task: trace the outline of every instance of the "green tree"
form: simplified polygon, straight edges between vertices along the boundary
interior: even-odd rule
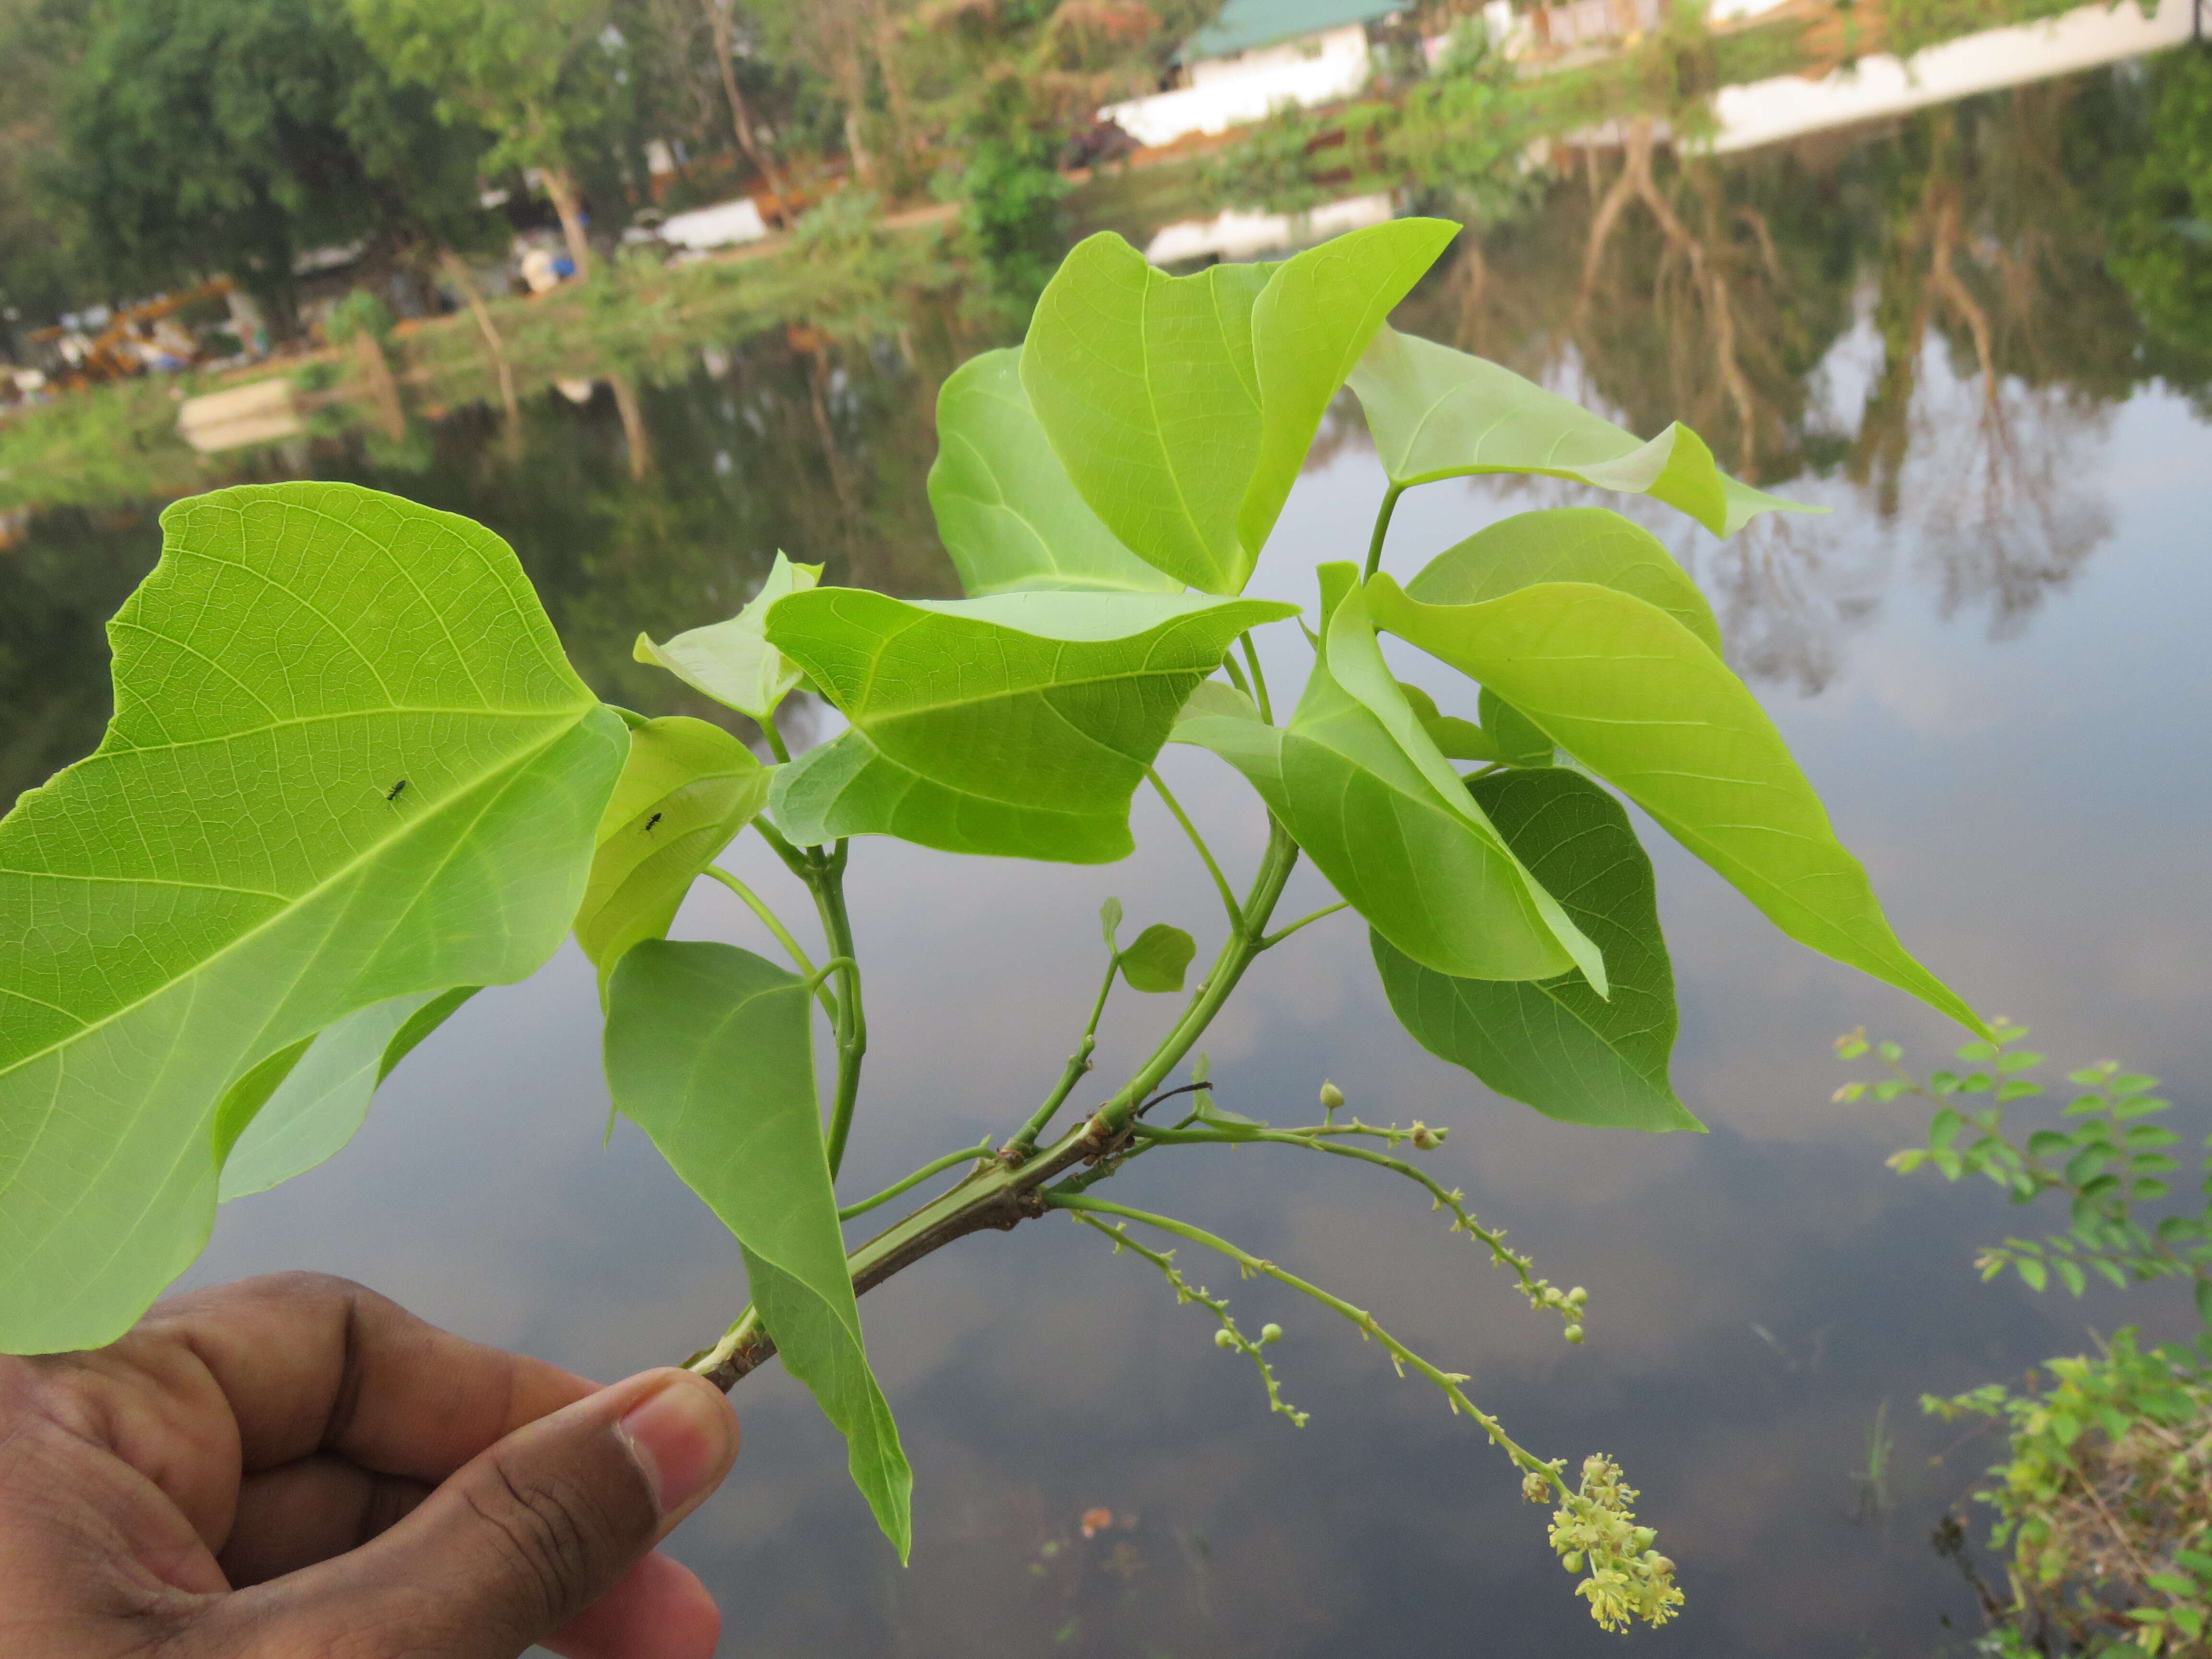
[[[266,303],[281,331],[289,327],[295,307],[295,261],[304,250],[367,238],[375,256],[406,258],[481,221],[473,197],[479,138],[441,127],[426,94],[392,82],[366,49],[341,0],[117,0],[101,10],[65,94],[59,190],[81,211],[93,264],[113,282],[159,286],[187,271],[226,271]]]
[[[2109,270],[2128,290],[2146,327],[2154,337],[2194,356],[2212,352],[2212,52],[2188,48],[2161,59],[2154,68],[2147,150],[2130,177],[2114,223]]]
[[[44,187],[56,142],[59,89],[88,33],[87,19],[58,0],[0,0],[0,61],[9,70],[0,80],[0,307],[18,312],[15,325],[34,325],[65,307],[75,272],[74,251],[81,240],[64,222],[74,216]],[[0,354],[4,356],[12,328],[0,320]]]
[[[588,274],[592,260],[572,155],[580,137],[597,125],[604,112],[611,76],[599,39],[610,25],[605,0],[351,0],[353,15],[373,50],[393,74],[434,89],[439,117],[456,125],[482,127],[496,138],[483,161],[488,171],[516,166],[538,169],[560,219],[567,245],[580,276]]]

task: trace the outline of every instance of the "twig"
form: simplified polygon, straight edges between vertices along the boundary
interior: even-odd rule
[[[850,1220],[896,1197],[933,1176],[966,1162],[988,1160],[992,1155],[992,1137],[986,1135],[978,1146],[945,1155],[915,1170],[890,1187],[868,1198],[838,1210],[839,1221]]]
[[[833,1023],[838,1018],[837,1003],[807,954],[770,908],[744,882],[726,869],[709,865],[704,873],[732,891],[768,928],[789,955],[801,976],[813,982],[815,993]]]
[[[1564,1292],[1531,1273],[1532,1258],[1506,1246],[1504,1230],[1486,1228],[1466,1206],[1463,1190],[1447,1188],[1410,1162],[1363,1147],[1333,1143],[1323,1135],[1372,1134],[1395,1140],[1413,1137],[1413,1132],[1377,1128],[1355,1121],[1352,1124],[1293,1131],[1273,1129],[1160,1129],[1139,1122],[1131,1126],[1139,1138],[1152,1144],[1255,1144],[1288,1146],[1370,1164],[1416,1182],[1431,1195],[1433,1208],[1448,1212],[1454,1217],[1449,1231],[1464,1233],[1488,1249],[1494,1263],[1512,1272],[1533,1309],[1552,1308],[1572,1328],[1581,1324],[1586,1301],[1572,1291]]]
[[[1465,1374],[1447,1373],[1422,1358],[1382,1328],[1371,1314],[1260,1257],[1187,1223],[1085,1195],[1049,1191],[1042,1195],[1047,1207],[1114,1215],[1168,1232],[1213,1250],[1237,1263],[1243,1273],[1269,1278],[1304,1294],[1340,1315],[1384,1348],[1401,1378],[1409,1366],[1439,1389],[1455,1414],[1464,1413],[1482,1427],[1492,1443],[1505,1452],[1526,1474],[1536,1476],[1564,1498],[1571,1495],[1558,1466],[1537,1457],[1513,1440],[1497,1420],[1475,1405],[1458,1386],[1469,1379]]]
[[[1094,1229],[1113,1239],[1116,1254],[1125,1248],[1159,1268],[1175,1289],[1177,1303],[1197,1303],[1212,1314],[1231,1341],[1224,1345],[1250,1356],[1261,1375],[1268,1396],[1271,1411],[1289,1416],[1295,1427],[1305,1427],[1310,1415],[1289,1405],[1281,1396],[1279,1382],[1262,1350],[1269,1340],[1264,1329],[1260,1342],[1246,1337],[1228,1312],[1228,1300],[1211,1295],[1202,1285],[1193,1287],[1173,1264],[1174,1250],[1156,1251],[1127,1235],[1126,1222],[1108,1223],[1074,1208],[1067,1211],[1073,1219]]]
[[[1212,878],[1228,915],[1232,932],[1244,927],[1244,918],[1236,896],[1204,838],[1154,768],[1147,767],[1146,775],[1194,847]]]

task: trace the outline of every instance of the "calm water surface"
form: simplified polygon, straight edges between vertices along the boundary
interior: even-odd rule
[[[2212,448],[2191,387],[2106,270],[2106,167],[2125,155],[2132,70],[1938,112],[1876,138],[1742,160],[1686,184],[1682,222],[1729,286],[1738,355],[1724,371],[1713,297],[1655,224],[1630,214],[1587,289],[1578,285],[1603,164],[1428,284],[1401,323],[1509,359],[1652,430],[1679,412],[1748,469],[1833,513],[1757,528],[1728,546],[1656,517],[1722,610],[1734,646],[1913,946],[1981,1006],[2025,1019],[2067,1064],[2112,1054],[2166,1077],[2196,1133],[2212,1127],[2212,859],[2205,752]],[[2006,1376],[2125,1321],[2179,1334],[2186,1309],[2162,1289],[2069,1300],[1977,1281],[1973,1249],[2018,1224],[1994,1194],[1897,1177],[1881,1161],[1921,1126],[1911,1107],[1832,1106],[1828,1040],[1863,1021],[1931,1056],[1951,1040],[1917,1005],[1785,943],[1716,878],[1650,832],[1683,1008],[1676,1084],[1711,1133],[1656,1139],[1565,1127],[1491,1097],[1396,1030],[1349,919],[1321,923],[1263,961],[1208,1042],[1225,1105],[1295,1117],[1328,1075],[1363,1115],[1453,1125],[1431,1166],[1590,1303],[1589,1346],[1570,1350],[1419,1202],[1381,1177],[1254,1149],[1148,1160],[1115,1184],[1124,1200],[1190,1217],[1368,1305],[1547,1455],[1617,1455],[1680,1569],[1689,1610],[1632,1650],[1681,1656],[1961,1654],[1978,1627],[1969,1592],[1925,1540],[1993,1449],[1920,1418],[1918,1397]],[[970,1239],[868,1297],[870,1343],[917,1467],[915,1563],[900,1571],[844,1480],[841,1445],[779,1368],[742,1385],[747,1449],[729,1488],[674,1541],[723,1599],[732,1653],[803,1656],[1574,1656],[1619,1650],[1585,1616],[1506,1463],[1431,1392],[1316,1309],[1183,1257],[1243,1318],[1285,1324],[1279,1371],[1311,1425],[1293,1430],[1152,1270],[1072,1226]],[[528,985],[483,994],[395,1076],[356,1144],[319,1172],[226,1210],[194,1282],[305,1266],[361,1278],[450,1327],[610,1378],[702,1345],[744,1300],[735,1248],[633,1129],[605,1123],[591,975],[571,948]],[[452,416],[397,461],[331,446],[308,465],[476,514],[515,542],[586,675],[624,702],[676,709],[680,689],[627,662],[630,637],[728,614],[778,547],[906,593],[951,590],[920,497],[936,376],[927,350],[853,339],[805,352],[782,336],[706,349],[688,376],[636,387],[644,431],[626,438],[614,392],[532,404],[519,454],[487,416]],[[1212,933],[1212,892],[1165,814],[1140,799],[1136,857],[1101,870],[953,860],[882,840],[856,844],[852,871],[873,1042],[849,1178],[854,1193],[1018,1118],[1058,1071],[1095,983],[1100,900]],[[106,711],[98,623],[152,560],[151,512],[122,505],[111,515],[55,515],[0,559],[0,796],[89,748]],[[1310,603],[1313,562],[1358,556],[1383,480],[1346,415],[1295,491],[1254,590]],[[1574,496],[1488,481],[1427,487],[1401,505],[1388,552],[1400,572],[1503,514]],[[1249,868],[1262,830],[1249,793],[1209,757],[1172,750],[1163,766],[1224,856]],[[1139,1058],[1172,1000],[1127,997],[1108,1013],[1100,1078]],[[719,890],[694,899],[678,931],[768,948]],[[1896,1446],[1879,1493],[1853,1480],[1882,1412]],[[1965,307],[1929,279],[1937,246],[1954,255]],[[781,874],[749,843],[732,860],[772,890]],[[1078,1517],[1097,1506],[1116,1524],[1086,1541]]]

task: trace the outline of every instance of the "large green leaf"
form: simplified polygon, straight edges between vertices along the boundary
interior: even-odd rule
[[[1240,538],[1255,562],[1281,511],[1328,407],[1389,315],[1459,233],[1460,227],[1447,221],[1405,219],[1346,234],[1286,260],[1276,270],[1252,308],[1252,341],[1261,410],[1261,434],[1255,470],[1239,514]]]
[[[1838,841],[1822,805],[1753,696],[1706,645],[1672,616],[1633,595],[1588,583],[1540,583],[1472,605],[1423,605],[1383,574],[1368,583],[1368,602],[1377,623],[1475,678],[1525,714],[1579,761],[1627,793],[1680,842],[1725,877],[1792,939],[1906,991],[1978,1032],[1984,1029],[1975,1012],[1907,953],[1890,929],[1862,866]]]
[[[632,728],[630,755],[599,824],[598,848],[574,928],[579,944],[598,969],[602,993],[622,954],[641,939],[664,937],[694,881],[765,805],[772,776],[733,736],[704,721],[676,715],[645,722]]]
[[[1408,596],[1426,605],[1474,605],[1539,582],[1580,581],[1613,587],[1645,600],[1674,617],[1718,655],[1723,652],[1721,633],[1709,604],[1688,574],[1650,532],[1610,510],[1593,507],[1527,511],[1500,520],[1436,556],[1405,587]]]
[[[1595,951],[1517,861],[1449,768],[1382,664],[1346,566],[1323,566],[1325,622],[1320,651],[1297,710],[1286,729],[1223,714],[1200,714],[1177,725],[1174,738],[1210,748],[1245,774],[1299,846],[1348,902],[1409,956],[1442,972],[1466,977],[1539,980],[1585,966],[1602,985],[1604,968]]]
[[[988,351],[969,360],[947,379],[939,392],[937,414],[939,454],[928,474],[927,490],[937,527],[969,598],[1024,590],[1180,591],[1183,584],[1124,548],[1077,492],[1037,421],[1019,377],[1020,348]]]
[[[777,706],[804,677],[764,639],[764,622],[770,606],[793,592],[809,591],[817,585],[822,566],[793,564],[780,550],[761,588],[733,618],[680,634],[659,645],[641,632],[633,648],[635,660],[665,668],[701,692],[765,724]]]
[[[1189,277],[1169,277],[1116,234],[1099,232],[1073,250],[1041,297],[1022,353],[1020,373],[1032,407],[1078,492],[1122,544],[1163,571],[1208,592],[1237,593],[1249,578],[1328,404],[1375,330],[1458,229],[1441,221],[1404,220],[1352,233],[1280,264],[1218,264]]]
[[[459,987],[442,993],[415,993],[364,1008],[258,1067],[227,1096],[218,1121],[217,1145],[230,1144],[222,1162],[219,1198],[224,1202],[274,1187],[325,1162],[346,1146],[364,1122],[375,1091],[401,1059],[472,995],[477,987]],[[228,1124],[239,1126],[234,1142],[225,1131]]]
[[[299,483],[222,490],[167,509],[161,562],[112,622],[117,712],[97,752],[23,797],[0,827],[0,1349],[32,1352],[99,1346],[119,1335],[204,1245],[217,1199],[220,1159],[246,1125],[217,1112],[234,1082],[328,1026],[391,998],[525,978],[556,948],[581,896],[596,826],[627,747],[622,722],[578,681],[510,549],[470,521],[349,485]]]
[[[1577,774],[1557,769],[1493,775],[1474,782],[1473,793],[1515,852],[1604,953],[1611,980],[1611,998],[1601,1000],[1577,973],[1533,982],[1452,978],[1420,965],[1374,932],[1372,951],[1393,1010],[1409,1032],[1429,1051],[1474,1073],[1492,1088],[1565,1122],[1658,1131],[1701,1128],[1671,1090],[1667,1065],[1677,1026],[1673,979],[1658,919],[1652,869],[1620,805],[1600,787]]]
[[[1684,511],[1717,535],[1730,535],[1761,511],[1824,512],[1750,487],[1721,472],[1703,440],[1677,422],[1647,442],[1589,410],[1492,362],[1385,327],[1378,331],[1348,381],[1362,403],[1386,476],[1401,488],[1476,473],[1510,472],[1558,477],[1621,492],[1645,494]]]
[[[911,1473],[889,1407],[869,1367],[822,1136],[811,1036],[809,983],[752,953],[719,943],[652,941],[633,946],[614,974],[604,1046],[607,1077],[616,1106],[645,1131],[673,1168],[733,1233],[742,1249],[753,1298],[788,1370],[811,1391],[825,1415],[848,1438],[850,1473],[903,1562],[911,1545]]]
[[[1131,851],[1129,801],[1186,697],[1245,629],[1297,613],[1291,605],[1187,594],[1024,592],[967,601],[909,603],[862,590],[836,588],[796,595],[778,605],[769,618],[770,640],[801,665],[851,722],[850,730],[777,770],[770,811],[786,836],[805,845],[855,834],[888,834],[943,850],[1079,862],[1109,862]]]

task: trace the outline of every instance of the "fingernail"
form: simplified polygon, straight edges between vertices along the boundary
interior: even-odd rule
[[[662,1515],[678,1510],[719,1476],[728,1458],[733,1419],[727,1405],[703,1382],[677,1372],[629,1409],[617,1425],[652,1486]]]

